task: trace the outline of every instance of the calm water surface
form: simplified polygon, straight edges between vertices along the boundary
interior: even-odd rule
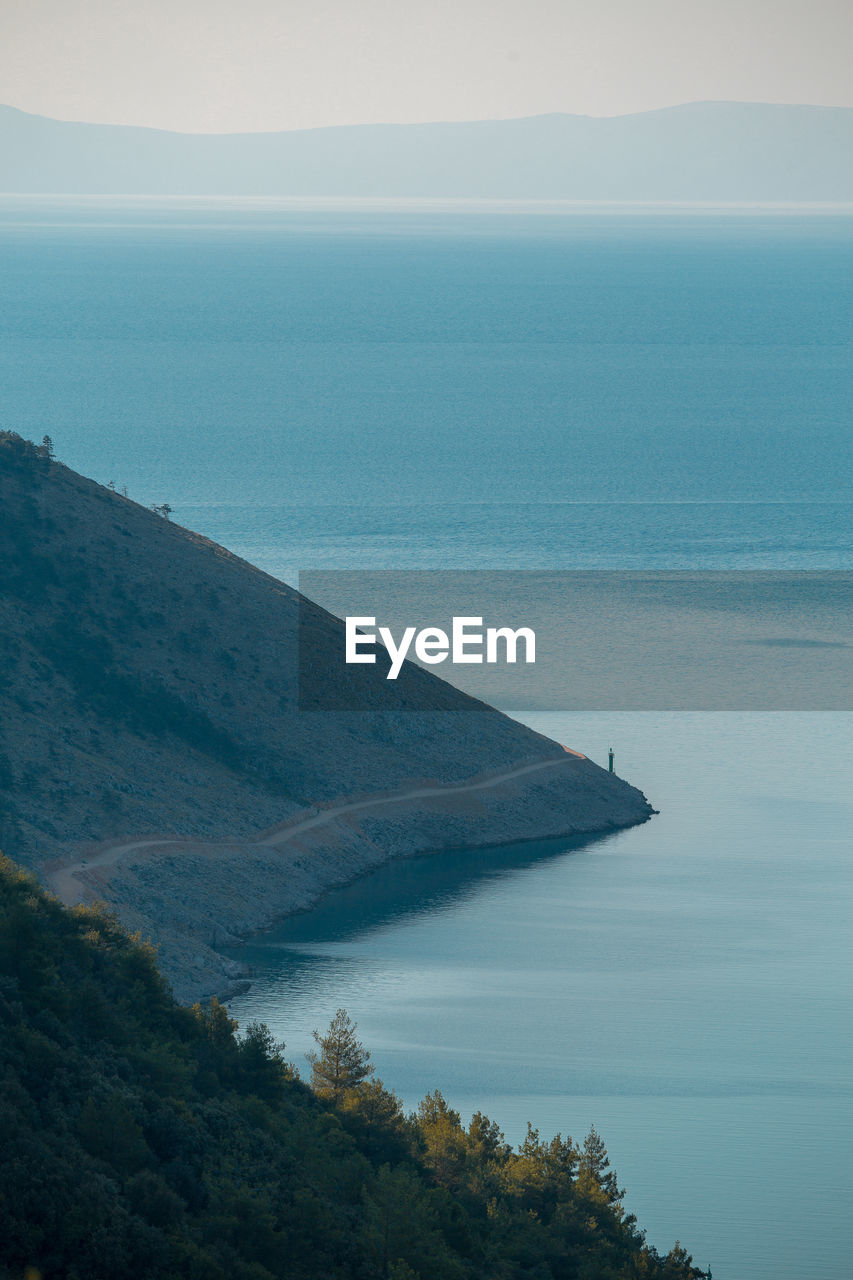
[[[853,901],[849,775],[853,716],[832,714],[626,713],[615,715],[536,715],[532,725],[601,759],[612,741],[620,771],[643,788],[662,812],[646,825],[582,845],[524,845],[473,854],[443,854],[391,866],[327,898],[321,906],[245,949],[257,977],[248,994],[230,1005],[239,1021],[266,1020],[302,1069],[314,1026],[323,1028],[340,1004],[356,1018],[381,1076],[411,1106],[436,1086],[466,1115],[481,1107],[517,1142],[529,1119],[547,1135],[559,1130],[581,1139],[591,1122],[602,1131],[632,1207],[658,1247],[669,1247],[676,1235],[723,1280],[828,1280],[848,1274],[851,1196],[848,1164],[853,1124],[850,918]]]

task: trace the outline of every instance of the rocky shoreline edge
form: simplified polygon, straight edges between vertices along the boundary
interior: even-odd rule
[[[565,758],[529,763],[504,775],[483,775],[452,787],[419,780],[405,791],[354,798],[311,810],[248,841],[205,841],[149,835],[78,851],[73,860],[58,860],[41,867],[44,882],[65,901],[104,901],[128,928],[157,947],[160,966],[181,1003],[228,998],[247,989],[252,977],[245,965],[221,953],[271,929],[290,915],[312,909],[329,891],[354,881],[388,861],[454,849],[463,850],[616,831],[645,821],[655,812],[641,792],[582,757],[568,752]]]

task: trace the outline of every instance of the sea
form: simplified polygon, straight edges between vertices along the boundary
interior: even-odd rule
[[[61,460],[147,505],[169,503],[173,517],[291,583],[303,569],[853,569],[853,325],[853,210],[841,208],[669,208],[513,203],[30,199],[0,199],[0,426],[38,440],[48,433]],[[482,1109],[517,1143],[528,1125],[580,1139],[594,1122],[649,1240],[665,1252],[677,1237],[718,1280],[835,1280],[853,1274],[849,1161],[853,1131],[851,713],[831,711],[582,711],[538,709],[515,717],[602,762],[612,746],[618,772],[643,789],[659,812],[648,824],[601,838],[441,853],[384,867],[244,948],[255,981],[229,1008],[238,1021],[265,1020],[302,1071],[313,1037],[340,1005],[355,1018],[379,1075],[409,1108],[435,1087],[467,1118]]]

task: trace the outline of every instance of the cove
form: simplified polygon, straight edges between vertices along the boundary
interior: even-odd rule
[[[229,1006],[238,1021],[265,1020],[303,1071],[313,1027],[324,1028],[339,1005],[348,1008],[383,1080],[410,1107],[436,1087],[466,1116],[481,1108],[517,1143],[528,1119],[545,1133],[581,1137],[594,1122],[651,1242],[667,1249],[677,1237],[722,1280],[829,1280],[845,1272],[848,1243],[843,1206],[852,1123],[849,917],[853,903],[848,776],[853,716],[839,713],[678,713],[528,715],[529,724],[601,760],[612,741],[618,771],[641,786],[661,813],[643,825],[592,841],[441,854],[384,867],[243,950],[257,975],[251,989]]]

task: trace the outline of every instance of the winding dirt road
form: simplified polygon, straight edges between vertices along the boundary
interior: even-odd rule
[[[344,814],[417,800],[451,796],[495,788],[518,777],[584,759],[582,754],[563,747],[567,757],[558,757],[483,776],[472,782],[453,784],[413,787],[315,810],[309,817],[290,821],[250,839],[240,839],[237,843],[279,848],[308,830],[331,823]],[[121,842],[111,841],[98,846],[66,865],[45,867],[44,874],[49,887],[66,906],[83,900],[85,891],[79,874],[116,864],[129,854],[145,849],[188,848],[235,843],[226,841],[202,841],[189,837],[177,838],[151,838]]]

